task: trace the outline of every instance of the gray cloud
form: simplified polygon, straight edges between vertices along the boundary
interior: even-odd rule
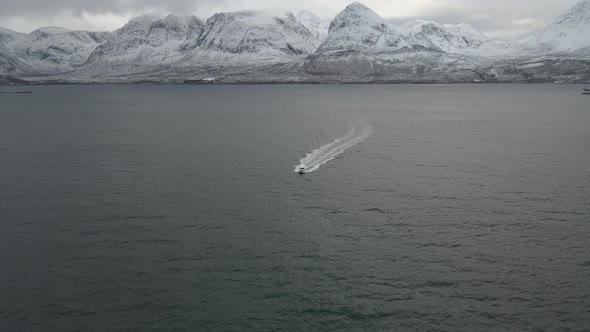
[[[51,15],[62,13],[66,11],[76,15],[81,15],[82,13],[93,14],[120,14],[157,9],[172,12],[192,12],[204,6],[209,6],[213,4],[224,4],[226,1],[214,0],[16,0],[0,0],[1,16]]]

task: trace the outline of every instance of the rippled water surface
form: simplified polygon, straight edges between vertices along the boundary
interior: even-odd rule
[[[63,86],[31,88],[33,95],[0,95],[0,331],[147,330],[304,330],[437,330],[460,331],[489,330],[590,330],[590,97],[581,95],[580,86],[532,85],[470,85],[284,86]],[[370,125],[370,137],[351,145],[312,173],[300,175],[292,171],[307,154],[350,133],[352,122]]]

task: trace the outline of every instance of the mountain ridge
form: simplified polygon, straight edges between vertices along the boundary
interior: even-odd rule
[[[131,82],[144,81],[181,83],[187,81],[195,82],[215,76],[217,82],[332,82],[336,81],[381,82],[415,81],[454,82],[479,81],[492,82],[515,81],[545,81],[562,80],[576,82],[589,80],[590,46],[590,0],[582,0],[557,18],[540,34],[527,40],[504,41],[489,38],[467,23],[453,25],[415,19],[402,25],[394,25],[360,2],[352,2],[329,23],[310,12],[270,14],[264,11],[248,10],[215,14],[205,21],[195,16],[138,16],[113,32],[74,31],[59,27],[46,27],[24,34],[0,27],[0,74],[33,81],[70,82]]]

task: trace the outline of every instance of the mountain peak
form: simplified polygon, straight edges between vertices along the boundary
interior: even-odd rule
[[[32,32],[32,34],[37,33],[54,34],[61,33],[65,33],[73,31],[66,28],[55,26],[50,26],[48,27],[43,27],[36,30]]]
[[[372,11],[368,7],[363,4],[359,2],[353,2],[347,6],[345,10],[365,10]]]
[[[187,59],[194,63],[206,62],[241,61],[255,61],[263,58],[273,62],[279,59],[289,59],[300,58],[311,53],[316,49],[319,42],[312,34],[292,13],[283,11],[278,12],[274,11],[245,10],[240,11],[215,14],[207,20],[203,33],[196,39],[188,42],[187,46],[182,48],[188,52]]]
[[[566,24],[570,23],[579,24],[579,23],[586,24],[590,24],[590,0],[582,0],[572,7],[562,15],[555,20],[554,24]]]
[[[147,30],[151,24],[157,21],[161,17],[150,15],[144,15],[136,17],[131,19],[121,28],[116,31],[119,33],[126,33],[132,31],[140,31]]]
[[[382,23],[384,22],[383,18],[360,2],[354,2],[348,6],[339,14],[336,17],[330,26],[340,26],[353,24],[372,23]]]
[[[221,13],[217,13],[207,20],[207,24],[215,24],[215,22],[228,20],[233,21],[239,21],[244,24],[251,25],[270,25],[276,22],[276,18],[267,11],[257,10],[242,10],[240,11],[229,12]]]
[[[317,51],[322,52],[348,50],[363,51],[401,46],[399,36],[395,28],[386,24],[385,20],[373,11],[361,3],[355,2],[346,7],[330,24],[329,33],[327,37]]]
[[[193,28],[197,28],[203,26],[204,24],[200,19],[195,16],[179,16],[171,14],[164,18],[155,21],[151,24],[151,28],[160,28],[167,29],[175,31],[181,31]]]
[[[375,12],[363,4],[359,2],[353,2],[344,9],[338,16],[344,15],[351,16],[368,20],[382,20],[381,16],[380,16]]]
[[[550,24],[540,36],[539,41],[553,47],[554,50],[559,52],[564,51],[572,51],[590,47],[590,39],[587,37],[590,36],[590,0],[582,0],[556,19],[552,24]]]

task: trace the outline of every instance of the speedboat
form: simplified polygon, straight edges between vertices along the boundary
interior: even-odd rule
[[[299,166],[298,169],[298,173],[301,174],[305,174],[306,168],[306,167],[302,165],[303,166]]]

